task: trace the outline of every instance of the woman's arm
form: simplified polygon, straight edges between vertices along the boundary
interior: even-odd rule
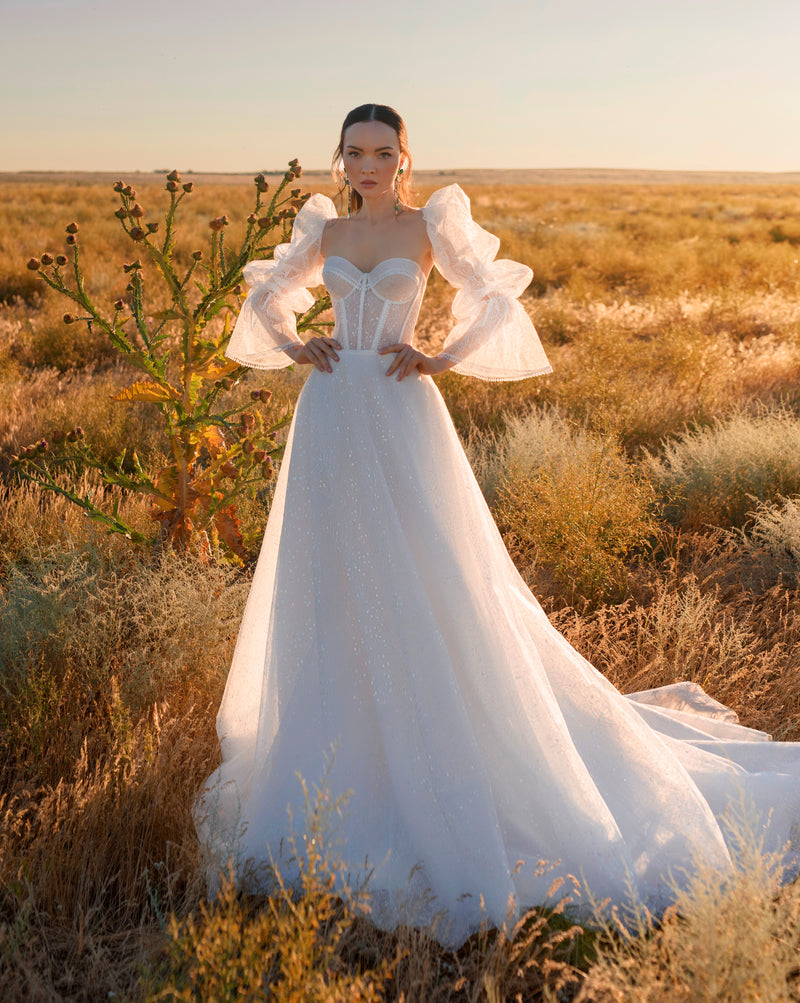
[[[401,380],[416,370],[423,375],[437,375],[451,368],[457,364],[457,360],[446,358],[441,355],[429,356],[415,349],[411,345],[401,343],[385,347],[379,350],[380,355],[395,353],[395,357],[386,373],[387,377],[397,373],[397,381]]]

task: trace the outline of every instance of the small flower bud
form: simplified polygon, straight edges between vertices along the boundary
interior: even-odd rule
[[[123,263],[123,271],[126,273],[138,270],[142,268],[141,260],[137,258],[132,263]]]
[[[245,440],[242,446],[243,451],[247,454],[251,454],[254,452],[255,448],[254,444],[249,440]]]
[[[122,190],[122,194],[130,198],[136,198],[136,191],[130,185],[126,185]]]
[[[177,170],[172,170],[167,176],[167,180],[173,182],[181,182],[181,176]]]
[[[251,223],[256,223],[258,218],[255,213],[251,213],[247,218],[247,222]]]
[[[221,380],[217,379],[218,380],[215,380],[213,384],[214,388],[219,389],[221,389],[223,385]]]
[[[129,236],[135,241],[139,241],[143,239],[145,235],[144,230],[139,226],[131,228]]]
[[[187,182],[182,185],[183,191],[186,193],[191,193],[193,189],[193,182]]]
[[[250,393],[251,400],[256,401],[260,400],[260,396],[259,391],[254,389]]]
[[[42,438],[37,444],[36,449],[41,453],[45,452],[49,448],[46,440]]]
[[[234,385],[234,381],[227,377],[221,380],[221,383],[224,389],[228,391],[232,389]]]
[[[168,181],[165,187],[167,191],[174,193],[178,191],[178,186],[177,182],[173,181]]]
[[[137,202],[133,206],[130,210],[130,216],[137,218],[142,218],[145,214],[143,207]]]
[[[294,209],[299,210],[304,205],[306,200],[302,198],[292,200],[291,204]]]
[[[296,176],[293,170],[291,170],[284,173],[284,180],[288,182],[294,180]]]
[[[262,465],[262,475],[265,479],[269,479],[273,477],[274,473],[274,467],[270,456]]]
[[[27,263],[27,267],[29,270],[36,271],[40,268],[40,260],[35,257],[31,257]]]
[[[73,428],[67,435],[68,442],[73,442],[77,441],[78,437],[76,429]]]
[[[126,291],[129,292],[133,292],[134,290],[134,286],[130,283],[126,285]]]
[[[256,449],[253,455],[254,460],[259,463],[263,463],[267,456],[267,452],[262,449]]]
[[[254,179],[258,192],[264,193],[268,191],[269,186],[263,173],[257,174]]]
[[[272,219],[269,217],[263,217],[258,220],[258,226],[262,229],[268,229],[272,223]]]
[[[229,219],[227,215],[223,215],[220,217],[221,223],[222,221],[223,226],[227,226],[229,223]]]
[[[118,180],[113,186],[113,190],[118,193],[122,193],[125,187],[123,180]]]
[[[209,221],[209,227],[212,231],[217,232],[221,231],[225,227],[221,217],[217,217]]]
[[[235,479],[237,475],[237,469],[235,465],[230,459],[221,465],[220,470],[224,475],[232,479]]]
[[[67,233],[71,234],[75,234],[78,232],[79,228],[77,223],[73,221],[65,228]]]
[[[275,442],[277,441],[277,433],[275,432],[270,432],[267,437],[270,441]]]
[[[84,436],[84,431],[81,426],[76,426],[74,430],[76,434],[77,438],[82,439]]]
[[[297,168],[299,164],[299,162],[298,158],[294,158],[288,162],[289,167],[293,169]]]
[[[27,446],[24,450],[22,455],[26,458],[29,459],[33,458],[37,453],[36,446]]]
[[[268,403],[271,399],[272,395],[271,391],[265,388],[261,388],[259,391],[259,398],[262,403]]]
[[[150,222],[146,224],[146,228],[148,233],[152,234],[157,232],[159,228],[159,222]]]
[[[252,428],[255,424],[255,416],[251,413],[245,412],[240,415],[240,422],[243,428],[247,429]]]
[[[233,291],[236,296],[241,295],[241,294],[243,290],[241,284],[237,284],[234,288]]]
[[[67,260],[66,256],[62,255],[58,255],[56,258],[56,265],[63,266],[67,264]]]
[[[202,260],[203,254],[203,250],[197,250],[192,253],[192,258],[196,261]]]
[[[47,266],[52,264],[54,259],[47,251],[41,256],[41,264]]]
[[[76,319],[73,315],[69,313],[65,313],[63,316],[63,322],[68,325],[74,323]]]
[[[116,311],[119,312],[123,310],[125,305],[123,300],[118,299],[113,304]]]
[[[302,175],[303,172],[301,167],[298,165],[294,167],[293,171],[296,178],[299,179]]]
[[[128,214],[126,210],[122,206],[116,210],[114,214],[118,219],[123,220],[127,218]]]
[[[69,233],[66,238],[66,243],[71,246],[77,245],[77,237],[73,234]]]
[[[52,433],[51,437],[54,444],[59,444],[64,441],[65,437],[65,432],[61,430],[57,430]]]
[[[297,188],[299,189],[292,189],[290,193],[292,197],[296,199],[300,197],[301,193],[301,189]]]

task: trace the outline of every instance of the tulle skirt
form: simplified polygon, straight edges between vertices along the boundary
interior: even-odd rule
[[[772,743],[766,734],[739,726],[735,714],[689,683],[623,696],[555,630],[513,566],[432,379],[415,376],[399,382],[384,375],[390,360],[369,351],[342,351],[332,374],[313,371],[300,394],[218,721],[223,761],[197,800],[196,822],[212,868],[272,861],[289,875],[294,865],[286,836],[303,831],[305,805],[300,776],[311,785],[322,777],[331,799],[347,796],[339,832],[342,854],[355,871],[367,867],[375,919],[387,928],[404,919],[425,923],[436,910],[447,910],[446,941],[460,944],[480,921],[500,925],[512,911],[553,900],[553,878],[573,874],[601,898],[621,903],[632,893],[656,912],[669,902],[675,874],[700,859],[724,871],[732,866],[724,819],[731,802],[749,804],[767,849],[781,850],[792,839],[786,860],[795,863],[800,839],[800,743]]]

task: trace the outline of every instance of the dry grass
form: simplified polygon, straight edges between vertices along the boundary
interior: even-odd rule
[[[319,885],[308,888],[302,915],[284,893],[266,902],[226,888],[207,906],[190,809],[196,790],[216,760],[215,717],[247,588],[246,573],[174,560],[152,568],[58,497],[40,495],[11,476],[7,461],[20,447],[61,427],[81,424],[98,453],[114,457],[133,442],[146,462],[159,463],[164,447],[150,413],[108,400],[126,378],[106,345],[60,320],[64,306],[24,270],[23,261],[47,248],[57,253],[69,218],[80,222],[90,284],[109,303],[125,288],[121,263],[134,256],[111,216],[116,204],[111,187],[40,182],[3,186],[0,240],[0,593],[0,996],[8,1001],[267,998],[277,999],[447,1001],[554,1000],[684,1000],[797,999],[798,888],[779,890],[771,864],[750,847],[747,872],[733,885],[701,872],[674,912],[645,936],[579,936],[562,917],[534,911],[517,931],[479,933],[458,952],[444,950],[425,929],[382,933]],[[759,185],[610,186],[472,186],[475,217],[502,237],[504,255],[527,261],[537,273],[526,300],[555,367],[553,377],[516,384],[486,384],[446,374],[438,381],[519,566],[549,605],[558,628],[624,692],[690,678],[737,711],[742,721],[782,739],[800,740],[800,626],[797,429],[800,334],[796,188]],[[233,232],[250,208],[250,179],[198,186],[184,221],[189,235],[204,243],[207,219],[227,211]],[[434,274],[419,327],[422,344],[437,346],[449,324],[449,289]],[[304,374],[254,374],[236,393],[268,385],[279,407],[292,407]],[[244,506],[248,545],[255,552],[270,500],[267,493]],[[134,179],[152,216],[162,181]],[[147,511],[137,499],[120,499],[129,523],[146,525]],[[82,488],[95,496],[107,489],[88,476]]]

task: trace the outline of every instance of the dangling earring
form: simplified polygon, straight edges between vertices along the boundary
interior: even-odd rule
[[[404,169],[401,167],[398,172],[396,176],[394,185],[395,199],[395,204],[394,208],[396,217],[399,213],[399,208],[400,204],[399,195],[398,185],[399,179],[402,174]]]
[[[348,176],[345,176],[345,182],[347,193],[347,218],[349,219],[351,216],[351,210],[352,206],[351,199],[351,187]]]

